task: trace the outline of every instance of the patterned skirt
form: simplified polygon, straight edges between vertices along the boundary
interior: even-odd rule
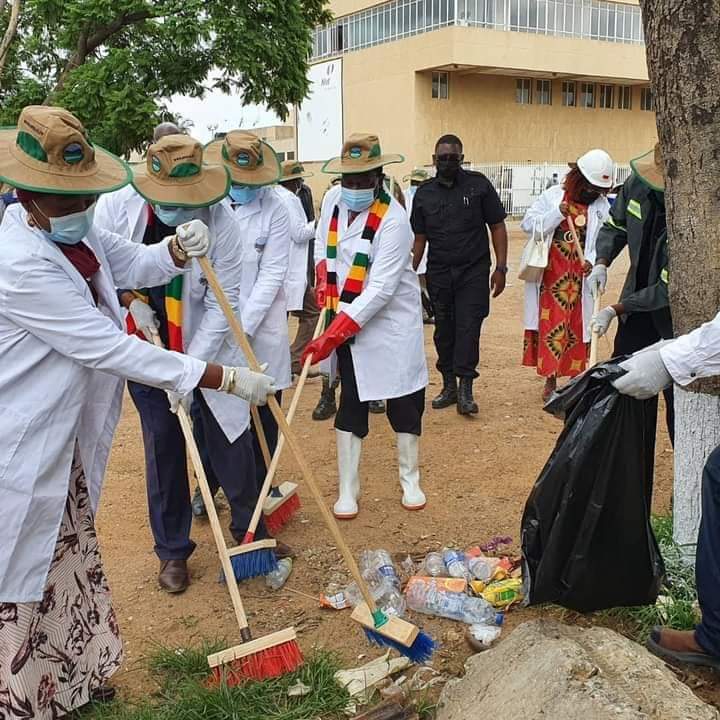
[[[587,365],[588,346],[583,340],[583,320],[582,297],[583,269],[573,243],[565,240],[563,232],[557,231],[554,236],[550,247],[548,265],[544,273],[540,290],[540,313],[538,331],[526,330],[524,338],[523,365],[536,368],[540,376],[573,377],[583,372]]]
[[[107,679],[119,669],[122,659],[122,644],[108,586],[102,565],[84,473],[76,450],[72,468],[66,505],[43,599],[32,603],[0,603],[0,719],[8,720],[55,720],[88,703],[92,691],[105,684]]]

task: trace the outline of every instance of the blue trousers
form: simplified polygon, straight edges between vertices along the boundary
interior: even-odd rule
[[[274,453],[278,442],[278,426],[268,405],[258,407],[258,412],[271,457]],[[253,448],[255,460],[255,470],[258,487],[262,487],[267,471],[261,448],[255,430],[254,423],[251,422]],[[282,402],[282,391],[277,391],[275,395],[277,401],[280,406]]]
[[[695,638],[703,650],[713,656],[720,657],[720,446],[710,454],[705,466],[702,483],[702,516],[697,548],[696,567],[696,580],[699,602],[702,612],[702,622],[696,629]]]
[[[146,478],[150,523],[155,542],[154,550],[160,560],[186,560],[196,547],[190,536],[192,519],[184,437],[177,417],[171,412],[165,391],[129,381],[128,388],[140,415],[145,449]],[[230,531],[236,540],[241,540],[249,524],[259,492],[255,479],[255,468],[251,435],[248,430],[230,444],[199,391],[194,397],[202,423],[206,457],[229,502],[231,513]],[[268,537],[262,519],[255,535],[260,539]]]

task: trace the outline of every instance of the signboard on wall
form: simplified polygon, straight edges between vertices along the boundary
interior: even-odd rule
[[[298,159],[302,162],[324,161],[339,154],[343,143],[342,71],[342,59],[337,59],[310,66],[308,75],[310,83],[309,94],[297,112]]]

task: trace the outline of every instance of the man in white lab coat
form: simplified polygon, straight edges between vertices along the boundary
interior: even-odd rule
[[[291,386],[291,368],[287,316],[286,282],[292,238],[289,215],[274,186],[280,176],[280,163],[272,147],[252,133],[236,130],[228,133],[224,139],[212,142],[206,148],[206,158],[212,162],[222,162],[230,174],[232,185],[225,205],[234,215],[237,242],[242,245],[242,269],[240,287],[240,320],[259,361],[268,364],[267,373],[275,379],[278,403],[283,390]],[[269,409],[265,406],[258,411],[271,456],[277,447],[278,427]],[[267,469],[255,431],[253,435],[257,482],[260,486],[264,481]],[[278,542],[279,556],[292,551]],[[274,488],[272,494],[279,498],[281,490]]]
[[[720,446],[708,456],[702,477],[702,516],[696,552],[696,584],[702,619],[693,631],[679,631],[656,626],[646,644],[650,650],[664,659],[679,663],[708,666],[720,669]],[[714,319],[688,334],[671,341],[663,341],[638,352],[619,365],[628,372],[613,383],[621,393],[643,400],[656,396],[676,383],[685,388],[700,378],[720,376],[720,312]]]
[[[333,509],[337,518],[350,519],[357,515],[360,488],[358,472],[362,440],[368,433],[369,401],[386,399],[388,419],[397,436],[402,506],[409,510],[421,510],[427,501],[420,487],[418,457],[427,373],[418,280],[411,263],[412,232],[406,211],[384,188],[382,166],[403,160],[401,155],[383,155],[377,135],[352,135],[343,146],[342,155],[327,162],[322,171],[342,174],[341,183],[326,194],[318,226],[315,251],[318,301],[326,310],[326,331],[307,346],[303,356],[321,362],[332,376],[338,369],[341,380],[340,404],[335,420],[340,495]]]
[[[288,310],[298,318],[298,330],[290,349],[292,372],[297,375],[301,373],[300,358],[301,354],[307,344],[312,338],[320,312],[315,300],[315,295],[312,280],[312,258],[309,253],[315,233],[316,222],[307,218],[305,210],[298,194],[303,185],[303,179],[311,177],[312,173],[305,172],[303,165],[296,161],[285,161],[281,167],[281,174],[276,191],[288,212],[290,222],[291,240],[288,271],[285,284]]]
[[[230,179],[224,167],[204,165],[202,145],[186,135],[166,135],[149,147],[146,164],[134,170],[133,186],[104,197],[98,206],[97,225],[130,236],[135,242],[151,245],[174,233],[175,227],[196,217],[207,223],[213,243],[210,259],[233,307],[238,308],[242,256],[230,208],[220,202],[229,191]],[[187,562],[196,545],[190,538],[192,516],[188,486],[185,444],[180,425],[164,393],[144,384],[131,382],[127,386],[141,417],[146,459],[146,474],[150,523],[160,564],[159,585],[169,593],[185,591],[190,581]],[[121,302],[129,309],[130,324],[146,338],[156,331],[166,347],[209,360],[232,360],[237,364],[246,364],[228,331],[227,322],[197,263],[179,288],[174,284],[144,289],[131,288],[118,291]],[[236,398],[195,392],[194,399],[202,425],[206,457],[231,506],[231,534],[240,542],[246,531],[258,497],[249,420],[249,405]],[[259,537],[268,537],[261,522]],[[181,400],[189,405],[193,397]]]

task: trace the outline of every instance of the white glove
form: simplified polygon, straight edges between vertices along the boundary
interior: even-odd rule
[[[587,279],[591,293],[595,297],[604,294],[607,283],[608,270],[606,266],[602,264],[596,264],[593,268]]]
[[[134,322],[137,329],[142,332],[148,341],[152,341],[152,336],[158,332],[159,324],[155,311],[151,308],[149,304],[135,297],[129,305],[128,310]]]
[[[618,315],[612,306],[607,306],[593,316],[591,322],[591,331],[596,332],[600,338],[601,337],[606,334],[613,320]]]
[[[276,393],[275,378],[264,374],[252,371],[246,367],[223,367],[223,376],[222,383],[219,389],[237,396],[253,405],[259,406],[267,404],[267,396]],[[260,366],[263,371],[267,368],[267,363]]]
[[[194,219],[189,222],[175,228],[179,246],[191,257],[200,257],[204,256],[208,253],[210,246],[210,238],[208,228],[202,220]]]
[[[642,400],[648,399],[655,396],[664,389],[672,384],[672,379],[665,366],[660,353],[658,349],[647,349],[632,356],[620,364],[620,367],[626,370],[626,374],[612,382],[613,386],[621,393]]]
[[[187,414],[189,414],[192,397],[192,392],[185,395],[183,395],[170,390],[166,391],[170,407],[170,411],[174,414],[178,414],[179,407],[182,406]]]

